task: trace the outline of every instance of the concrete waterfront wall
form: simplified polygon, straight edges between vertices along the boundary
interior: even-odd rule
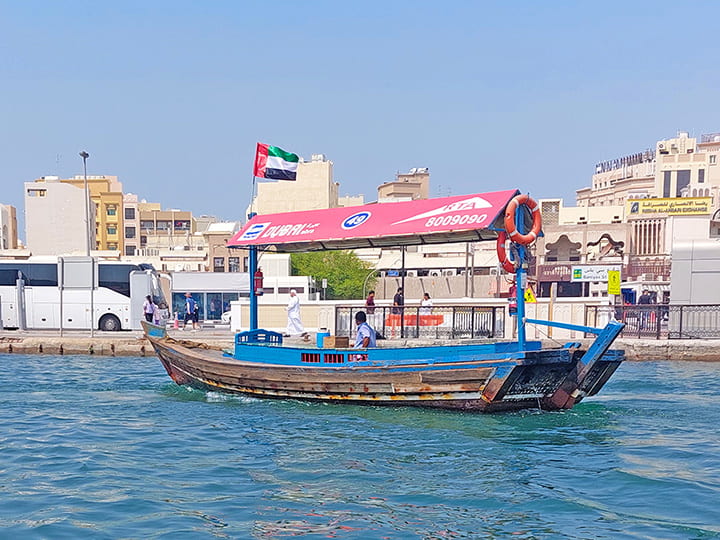
[[[126,337],[120,339],[104,337],[61,337],[20,335],[16,336],[6,336],[0,337],[0,353],[32,354],[69,355],[131,356],[154,356],[154,351],[148,341],[142,338],[130,339]]]

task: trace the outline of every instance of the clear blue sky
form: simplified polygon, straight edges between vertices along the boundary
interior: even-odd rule
[[[117,174],[127,191],[163,205],[227,219],[242,219],[250,194],[254,146],[259,140],[308,157],[322,152],[335,163],[335,180],[341,182],[341,194],[363,194],[374,201],[377,185],[412,167],[430,167],[432,195],[461,194],[517,187],[537,197],[563,197],[572,205],[575,190],[589,184],[595,163],[652,147],[655,141],[684,130],[696,135],[720,130],[720,44],[717,39],[720,2],[601,2],[273,1],[76,1],[0,0],[0,202],[23,209],[23,183],[44,175],[81,175],[80,149],[89,151],[88,174]]]

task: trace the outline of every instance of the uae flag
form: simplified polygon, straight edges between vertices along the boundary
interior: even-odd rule
[[[267,179],[288,180],[296,181],[296,173],[299,160],[298,155],[287,152],[277,147],[261,143],[257,143],[256,154],[254,164],[254,176]]]

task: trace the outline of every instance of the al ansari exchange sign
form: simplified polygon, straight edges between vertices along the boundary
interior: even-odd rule
[[[711,206],[712,198],[708,197],[689,197],[687,198],[662,198],[632,199],[627,201],[627,215],[630,217],[652,214],[681,215],[703,215],[711,213]]]

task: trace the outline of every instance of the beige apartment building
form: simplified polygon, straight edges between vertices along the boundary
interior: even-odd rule
[[[248,272],[248,267],[247,250],[239,249],[231,249],[227,247],[227,243],[241,228],[241,222],[219,222],[210,224],[208,228],[202,233],[207,246],[209,266],[208,271],[215,272]]]
[[[85,209],[84,205],[85,177],[79,175],[63,180],[57,176],[45,176],[25,185],[26,222],[28,246],[36,255],[39,248],[42,252],[66,253],[70,251],[59,251],[59,246],[55,248],[41,240],[39,231],[49,220],[68,221],[77,220],[77,223],[66,223],[69,230],[85,227]],[[90,246],[92,250],[114,251],[123,252],[122,216],[123,202],[122,185],[115,176],[87,176],[88,190],[90,194],[90,207],[92,218],[89,229],[92,236]],[[71,236],[63,245],[71,245],[73,253],[86,250],[86,243]],[[52,209],[46,220],[39,209],[46,207]],[[76,207],[78,197],[81,202],[79,212]],[[69,189],[55,187],[59,185],[67,186]]]
[[[12,250],[18,248],[18,241],[17,220],[16,211],[15,206],[0,204],[0,250]]]
[[[339,206],[338,199],[338,192],[339,184],[333,181],[333,163],[322,154],[313,154],[310,162],[301,161],[298,165],[296,181],[275,180],[271,181],[258,180],[256,184],[256,194],[247,212],[262,214],[269,214],[294,211],[334,208]]]
[[[429,198],[430,182],[430,176],[428,168],[413,168],[407,173],[397,173],[394,181],[386,182],[377,187],[378,195],[378,202],[389,202],[401,200],[408,200],[425,199]]]
[[[25,220],[27,248],[35,255],[83,255],[88,251],[96,248],[96,240],[92,235],[92,226],[88,227],[85,217],[86,199],[84,189],[62,181],[57,177],[45,177],[32,182],[25,182],[24,187]],[[95,223],[96,205],[89,204],[90,223]]]
[[[87,175],[87,182],[91,200],[95,207],[95,244],[94,249],[105,251],[117,251],[122,254],[124,250],[123,225],[123,191],[122,184],[118,181],[117,176],[95,175]],[[60,182],[84,189],[85,177],[81,174],[68,179],[59,179]]]

